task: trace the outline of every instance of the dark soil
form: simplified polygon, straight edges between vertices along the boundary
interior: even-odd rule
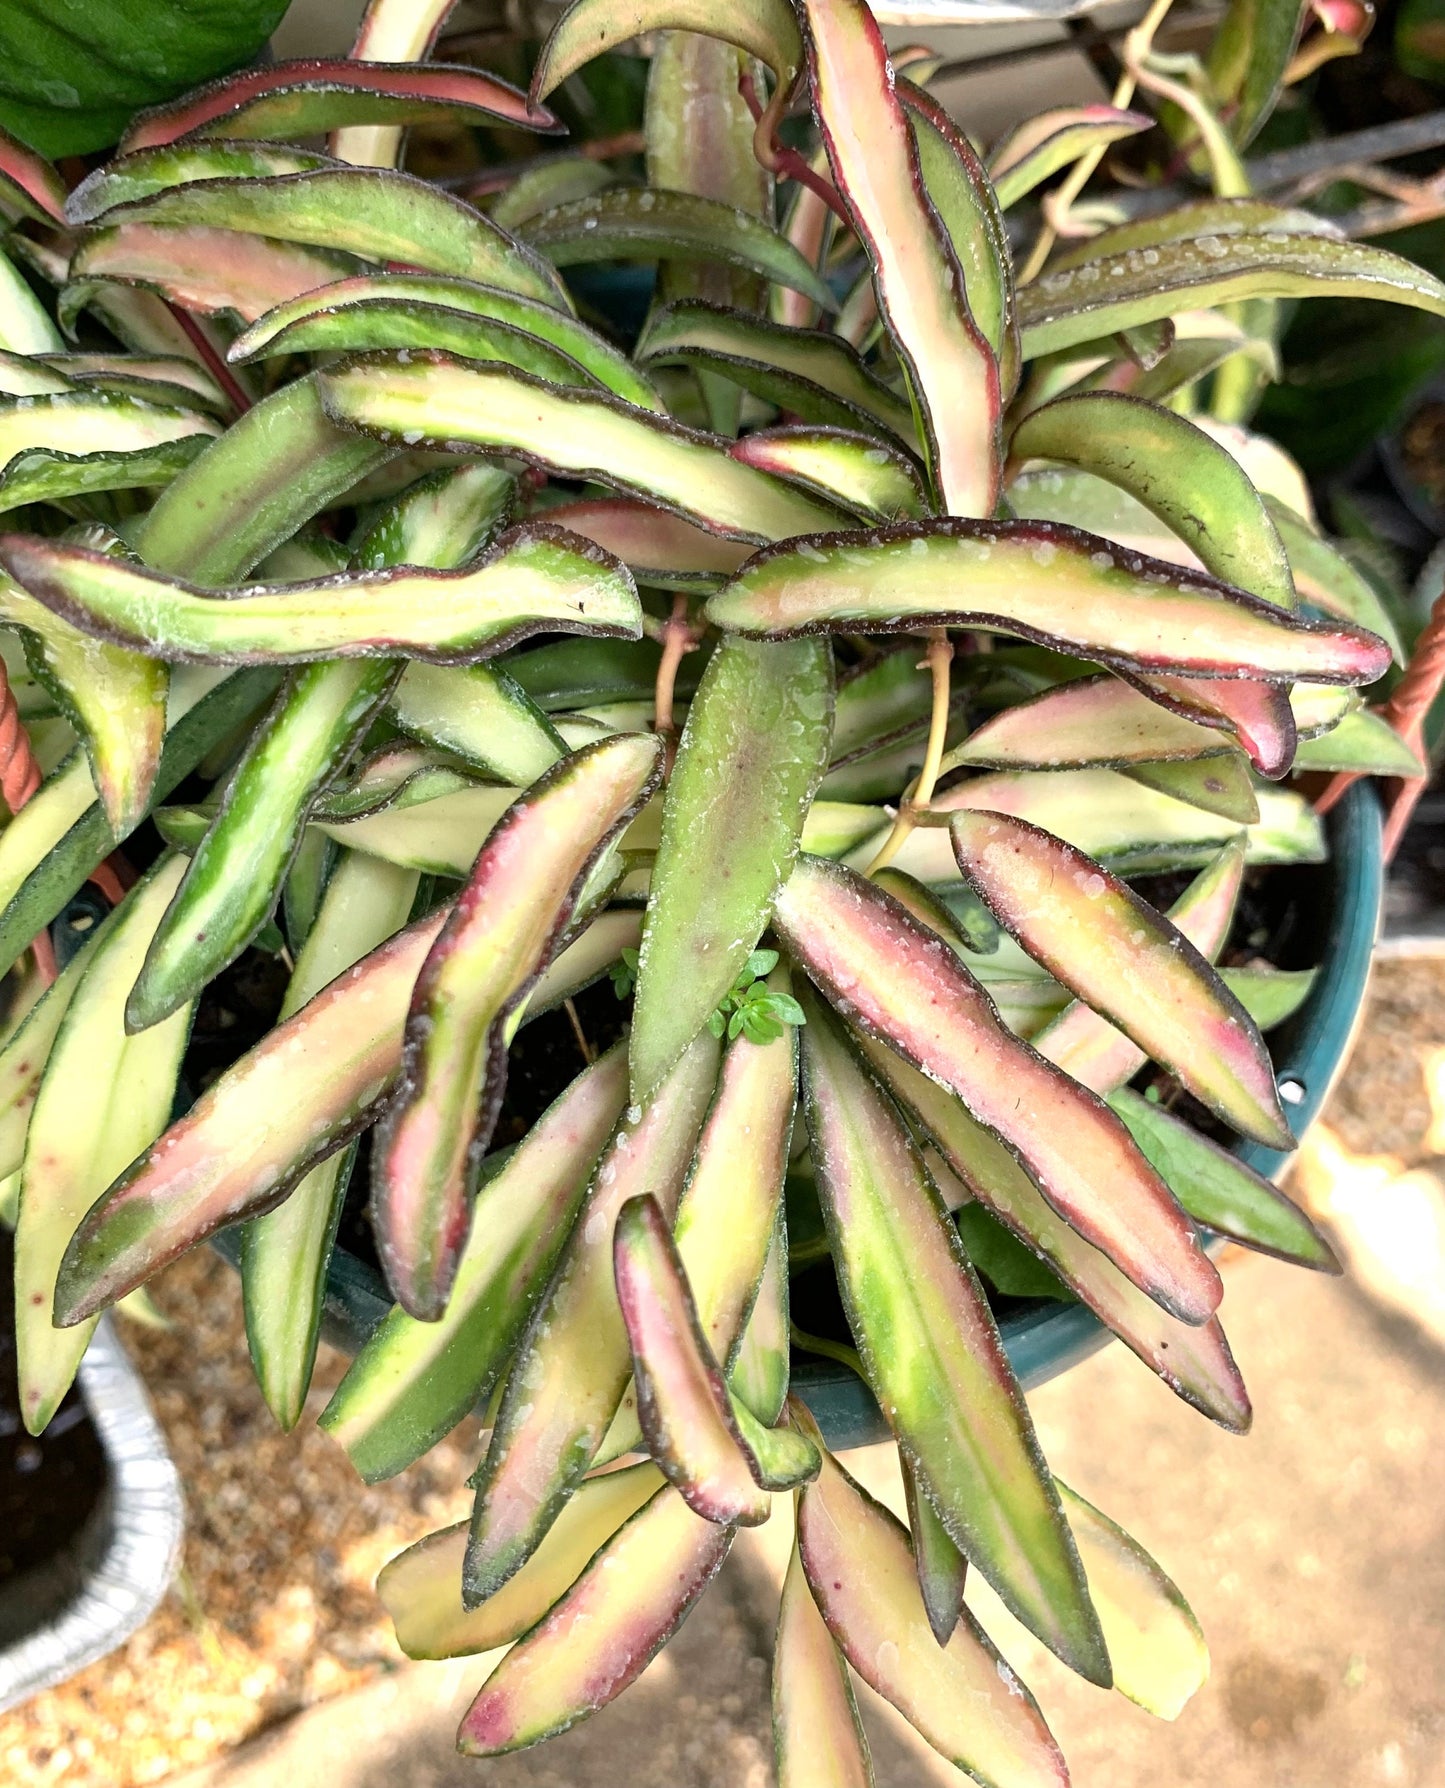
[[[76,1389],[72,1387],[43,1436],[34,1439],[24,1431],[19,1412],[12,1297],[6,1295],[0,1315],[0,1599],[22,1575],[51,1563],[77,1540],[104,1493],[107,1474],[103,1448]],[[9,1232],[0,1227],[0,1284],[8,1288],[13,1279],[13,1244]]]

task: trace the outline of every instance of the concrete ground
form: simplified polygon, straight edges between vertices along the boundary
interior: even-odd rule
[[[997,1613],[984,1616],[1041,1701],[1082,1788],[1364,1788],[1445,1784],[1445,1515],[1438,1484],[1445,1439],[1445,1352],[1350,1279],[1332,1280],[1235,1255],[1226,1303],[1232,1340],[1257,1404],[1254,1432],[1242,1441],[1215,1428],[1167,1394],[1122,1348],[1114,1347],[1031,1398],[1046,1453],[1059,1474],[1140,1537],[1175,1576],[1201,1618],[1213,1652],[1212,1680],[1172,1727],[1072,1678]],[[771,1780],[766,1665],[787,1521],[784,1509],[744,1541],[669,1651],[621,1701],[562,1739],[512,1759],[476,1764],[453,1754],[455,1722],[485,1671],[473,1661],[416,1666],[310,1711],[220,1763],[174,1781],[178,1788],[584,1788],[761,1788]],[[963,1779],[899,1731],[889,1712],[867,1703],[879,1788]],[[879,1494],[890,1494],[888,1452],[873,1448],[848,1462]]]

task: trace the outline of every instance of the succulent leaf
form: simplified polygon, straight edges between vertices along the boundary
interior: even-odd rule
[[[1069,1664],[1094,1680],[1107,1680],[1107,1660],[1032,1426],[980,1286],[893,1103],[857,1060],[816,999],[801,1037],[805,1100],[814,1166],[839,1287],[868,1381],[907,1459],[953,1542],[990,1581],[1012,1611]]]
[[[767,925],[773,900],[792,867],[809,808],[828,761],[833,703],[831,654],[811,641],[782,646],[728,640],[714,653],[690,709],[663,804],[662,826],[642,942],[631,1050],[634,1098],[647,1097],[728,993]]]
[[[626,1094],[626,1051],[620,1044],[587,1069],[558,1097],[501,1165],[481,1186],[447,1310],[438,1322],[421,1322],[398,1307],[388,1314],[364,1344],[320,1417],[320,1425],[343,1447],[367,1483],[388,1477],[410,1465],[489,1395],[564,1246],[594,1166],[622,1111]],[[460,1550],[456,1560],[456,1598],[460,1609]]]
[[[918,1586],[906,1529],[856,1484],[830,1455],[825,1454],[821,1476],[802,1492],[798,1520],[799,1551],[813,1597],[838,1647],[864,1681],[891,1702],[930,1745],[979,1783],[995,1788],[1061,1788],[1068,1780],[1064,1762],[1030,1694],[994,1650],[966,1610],[945,1647],[937,1644]]]
[[[1206,1321],[1222,1296],[1219,1281],[1186,1217],[1107,1108],[1005,1030],[987,996],[950,948],[883,892],[845,868],[803,856],[779,898],[774,927],[798,962],[854,1025],[884,1042],[949,1090],[1025,1164],[1053,1206],[1169,1311],[1195,1323]]]
[[[782,1590],[772,1664],[772,1714],[778,1788],[874,1788],[874,1778],[867,1740],[858,1713],[846,1663],[817,1608],[796,1545],[792,1551]]]
[[[619,1404],[631,1370],[626,1330],[618,1304],[612,1265],[612,1236],[617,1214],[629,1197],[650,1192],[668,1214],[674,1211],[716,1081],[719,1046],[704,1030],[644,1108],[630,1107],[599,1163],[548,1290],[534,1311],[516,1353],[485,1458],[475,1478],[477,1490],[464,1577],[464,1603],[474,1607],[492,1595],[532,1557],[591,1463]]]
[[[997,917],[1035,959],[1180,1078],[1182,1084],[1239,1131],[1279,1149],[1294,1146],[1280,1102],[1268,1053],[1255,1027],[1194,945],[1172,923],[1117,878],[1056,837],[1010,816],[973,811],[954,815],[950,829],[959,865]]]

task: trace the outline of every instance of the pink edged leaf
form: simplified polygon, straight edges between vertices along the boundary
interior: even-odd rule
[[[479,1654],[509,1643],[537,1624],[568,1591],[603,1544],[665,1484],[656,1465],[646,1462],[586,1480],[578,1489],[532,1559],[495,1596],[469,1612],[462,1606],[462,1570],[468,1529],[464,1522],[428,1535],[392,1559],[377,1577],[376,1592],[392,1621],[399,1646],[409,1658],[431,1660]]]
[[[544,133],[564,129],[555,116],[491,73],[460,65],[373,62],[350,59],[291,60],[245,71],[193,89],[183,99],[139,113],[120,143],[122,154],[193,136],[297,142],[328,131],[354,125],[485,124],[489,119]]]
[[[932,1747],[986,1788],[1065,1788],[1068,1778],[1064,1761],[1033,1699],[965,1609],[946,1646],[939,1645],[931,1629],[916,1578],[907,1532],[894,1516],[863,1491],[830,1455],[825,1454],[820,1477],[803,1491],[798,1512],[798,1547],[812,1595],[837,1645],[858,1675],[896,1708]]]
[[[1209,1652],[1198,1621],[1178,1587],[1133,1537],[1060,1481],[1057,1488],[1081,1555],[1114,1666],[1114,1688],[1158,1718],[1174,1720],[1209,1676]]]
[[[619,1302],[631,1346],[640,1422],[651,1454],[695,1513],[721,1524],[757,1525],[768,1518],[771,1499],[756,1483],[732,1413],[726,1384],[702,1333],[680,1261],[657,1202],[645,1194],[628,1201],[619,1214],[614,1235],[614,1268]]]
[[[1254,1024],[1196,947],[1168,920],[1119,879],[1057,837],[1012,816],[980,811],[954,814],[950,827],[957,863],[1002,924],[1039,963],[1179,1078],[1185,1087],[1240,1132],[1276,1148],[1292,1149],[1295,1142],[1280,1105],[1268,1051]]]
[[[444,664],[487,658],[540,631],[638,638],[642,613],[632,578],[609,554],[544,522],[521,525],[462,570],[431,569],[413,564],[302,581],[218,589],[190,584],[83,546],[32,535],[0,535],[0,563],[37,601],[87,633],[168,661],[220,663],[299,663],[399,655]]]
[[[1179,1397],[1234,1433],[1247,1430],[1252,1416],[1248,1397],[1217,1317],[1198,1327],[1182,1323],[1141,1292],[1110,1258],[1081,1238],[1053,1209],[1011,1152],[968,1113],[963,1103],[880,1043],[864,1037],[860,1043],[869,1062],[931,1139],[954,1174],[1076,1293]]]
[[[782,1193],[797,1099],[797,1031],[787,1026],[780,1037],[760,1046],[741,1035],[728,1045],[718,1078],[717,1091],[698,1142],[678,1208],[674,1237],[710,1354],[725,1369],[735,1365],[749,1313],[756,1303],[782,1217]],[[597,1461],[613,1458],[642,1445],[634,1387],[629,1387]],[[769,1421],[775,1420],[782,1398],[769,1395],[760,1404]],[[787,978],[776,969],[769,983],[778,991],[787,991]]]
[[[53,165],[7,132],[0,130],[0,214],[16,219],[24,218],[44,224],[65,224],[66,185]]]
[[[1075,1001],[1031,1039],[1034,1049],[1089,1089],[1104,1096],[1131,1079],[1148,1059],[1147,1052],[1082,1001]],[[1194,880],[1169,911],[1169,920],[1207,961],[1215,961],[1227,938],[1243,878],[1245,855],[1239,843],[1231,843]]]
[[[808,998],[802,1050],[807,1119],[818,1188],[842,1300],[869,1385],[951,1540],[985,1576],[1016,1616],[1073,1668],[1093,1681],[1108,1682],[1108,1663],[1078,1563],[1029,1417],[985,1299],[951,1221],[892,1100],[864,1068],[819,1000]]]
[[[332,420],[398,445],[423,445],[453,452],[500,451],[566,477],[593,480],[642,496],[696,522],[712,534],[765,542],[833,524],[838,512],[778,480],[732,459],[722,438],[696,432],[606,395],[552,387],[511,369],[465,361],[439,352],[415,352],[408,357],[371,355],[345,361],[317,375],[324,405]]]
[[[829,501],[838,503],[865,519],[884,523],[921,516],[926,510],[926,498],[915,465],[900,452],[868,436],[846,430],[822,427],[792,426],[752,432],[738,441],[731,450],[732,456],[756,468],[798,482]]]
[[[669,1217],[674,1212],[717,1079],[719,1050],[716,1041],[704,1030],[645,1107],[626,1112],[596,1169],[564,1252],[518,1346],[484,1460],[476,1475],[476,1495],[464,1577],[464,1599],[470,1608],[496,1593],[533,1555],[595,1458],[632,1373],[628,1337],[617,1299],[611,1245],[618,1212],[630,1197],[649,1192]]]
[[[140,224],[170,229],[201,228],[331,250],[377,262],[401,261],[424,270],[467,278],[521,293],[564,309],[569,307],[559,276],[542,258],[463,201],[439,187],[390,170],[360,169],[337,165],[269,178],[228,178],[185,182],[108,209],[100,221],[118,228]]]
[[[506,1021],[553,953],[586,871],[653,791],[660,777],[660,742],[647,735],[623,734],[572,754],[522,795],[491,832],[417,979],[407,1024],[400,1094],[381,1124],[373,1151],[372,1212],[382,1266],[402,1308],[421,1320],[436,1320],[444,1311],[469,1227],[477,1169],[495,1123],[505,1081]]]
[[[1054,1208],[1169,1310],[1188,1322],[1203,1323],[1221,1300],[1222,1286],[1192,1226],[1119,1122],[1096,1097],[1062,1074],[1004,1027],[987,995],[945,942],[917,923],[897,902],[849,869],[812,857],[802,857],[778,900],[773,925],[791,954],[853,1025],[884,1042],[955,1095],[1024,1164]]]
[[[444,1317],[436,1323],[422,1323],[394,1307],[369,1336],[318,1420],[368,1482],[388,1477],[410,1465],[488,1395],[502,1373],[527,1315],[542,1293],[567,1237],[596,1161],[614,1128],[626,1100],[626,1052],[620,1043],[581,1073],[551,1105],[478,1193],[472,1226]]]
[[[1002,397],[1007,398],[1018,387],[1020,364],[1012,253],[1000,204],[972,144],[939,101],[909,79],[897,85],[897,93],[908,112],[925,190],[963,273],[969,311],[998,363]]]
[[[958,768],[1058,768],[1103,765],[1112,767],[1220,756],[1232,749],[1220,733],[1176,714],[1115,677],[1107,676],[1070,681],[1000,711],[947,753],[940,766],[940,776]]]
[[[931,1629],[940,1645],[947,1645],[962,1612],[968,1561],[955,1545],[914,1472],[904,1458],[902,1466],[911,1542],[919,1585]]]
[[[1146,114],[1102,105],[1056,108],[1036,114],[1010,132],[988,155],[988,169],[1001,206],[1008,208],[1056,172],[1093,150],[1151,129],[1156,121]]]
[[[788,541],[756,554],[708,605],[709,618],[723,629],[776,638],[833,629],[848,632],[917,632],[930,625],[979,627],[1010,633],[1123,670],[1351,684],[1372,682],[1389,667],[1389,647],[1375,636],[1347,624],[1306,621],[1210,577],[1125,551],[1100,538],[1059,523],[944,520]]]
[[[836,184],[871,261],[877,300],[926,423],[930,462],[944,508],[958,515],[992,515],[999,487],[998,429],[1001,404],[998,363],[970,313],[963,272],[928,199],[907,114],[894,89],[893,74],[879,29],[863,0],[803,0],[801,12],[816,115]]]
[[[875,1788],[871,1759],[846,1664],[815,1603],[795,1543],[784,1580],[772,1662],[772,1719],[778,1788]]]
[[[1177,676],[1158,674],[1134,678],[1142,692],[1176,713],[1200,725],[1232,734],[1261,775],[1276,780],[1284,776],[1293,764],[1298,733],[1290,701],[1290,689],[1279,684],[1251,680]]]
[[[774,96],[756,127],[755,151],[763,166],[773,166],[773,138],[778,120],[795,84],[803,56],[797,19],[789,0],[733,0],[725,9],[703,0],[574,0],[554,25],[534,68],[530,92],[534,103],[545,98],[593,58],[642,34],[658,31],[696,32],[721,39],[766,64],[775,78]]]
[[[306,1173],[369,1123],[400,1067],[403,1021],[415,979],[445,918],[444,910],[412,925],[338,978],[231,1067],[117,1182],[90,1211],[69,1245],[57,1284],[56,1321],[81,1321],[131,1291],[177,1255],[232,1222],[271,1210]]]
[[[604,1545],[560,1602],[508,1653],[471,1704],[457,1733],[458,1750],[469,1756],[495,1756],[524,1748],[571,1727],[609,1702],[631,1684],[672,1635],[715,1575],[732,1543],[733,1530],[699,1518],[670,1486],[664,1486]]]
[[[170,300],[185,310],[210,315],[231,312],[247,322],[317,286],[333,282],[356,270],[354,258],[330,250],[212,227],[125,222],[87,232],[69,265],[72,288],[101,280],[136,287]]]

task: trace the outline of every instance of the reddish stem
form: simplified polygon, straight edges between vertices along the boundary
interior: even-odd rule
[[[204,364],[235,408],[238,414],[244,414],[252,405],[251,399],[195,320],[188,312],[173,304],[168,304],[167,308],[195,347]]]
[[[813,169],[799,152],[778,142],[775,136],[768,132],[765,139],[758,136],[754,138],[755,151],[765,166],[779,178],[794,180],[815,194],[839,219],[846,228],[852,229],[852,220],[837,189]],[[755,121],[760,123],[766,113],[750,71],[744,69],[739,78],[739,90]]]
[[[12,814],[17,814],[41,787],[42,775],[27,732],[21,720],[4,663],[0,658],[0,791]],[[58,971],[49,931],[42,931],[30,945],[42,980],[47,986],[55,981]]]
[[[1426,717],[1445,683],[1445,589],[1435,602],[1406,669],[1381,714],[1407,744],[1424,758],[1423,728]],[[1425,775],[1396,780],[1383,835],[1386,862],[1393,857],[1415,807],[1429,780],[1428,769]],[[1360,779],[1361,772],[1341,772],[1333,776],[1315,803],[1317,812],[1327,814],[1351,785]]]

